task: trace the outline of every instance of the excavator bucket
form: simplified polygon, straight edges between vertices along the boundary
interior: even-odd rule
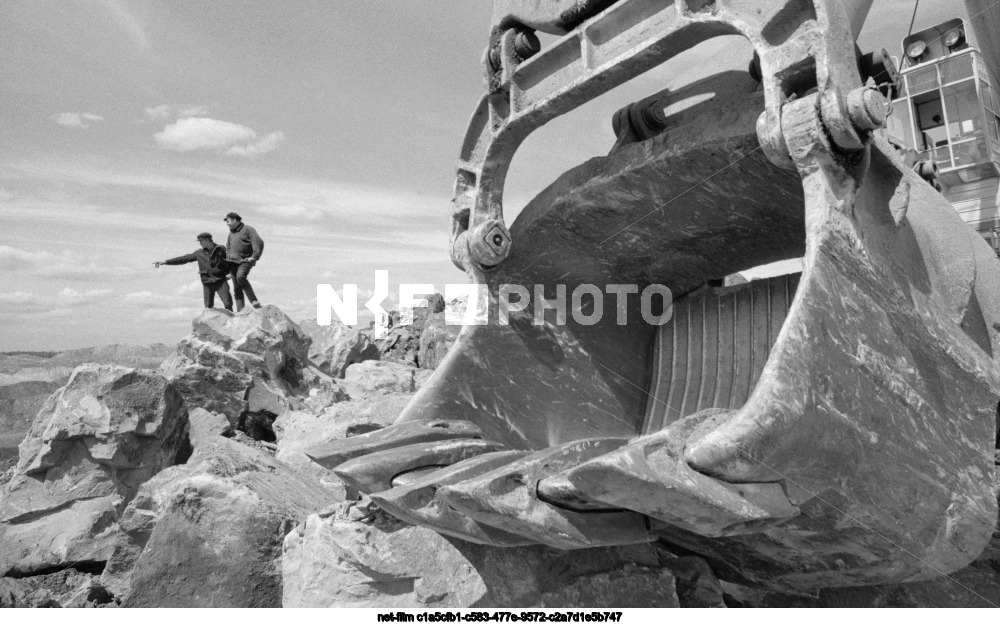
[[[311,455],[399,518],[461,539],[500,547],[536,543],[567,549],[666,540],[708,557],[730,574],[767,587],[796,590],[919,580],[954,572],[978,557],[997,521],[993,457],[1000,383],[1000,261],[941,195],[908,167],[880,132],[888,103],[876,89],[880,77],[859,75],[854,42],[871,2],[860,0],[621,0],[617,2],[497,2],[493,34],[483,62],[488,92],[472,119],[459,164],[452,238],[452,260],[483,286],[484,323],[465,325],[449,354],[392,427],[318,448]],[[713,71],[684,89],[661,92],[616,114],[615,149],[566,173],[530,203],[508,229],[502,217],[502,180],[520,141],[541,124],[707,39],[724,34],[745,35],[758,53],[750,72]],[[802,272],[738,284],[724,279],[750,267],[801,257]],[[567,34],[543,51],[533,44],[533,29]],[[657,308],[648,287],[672,294],[669,306]]]

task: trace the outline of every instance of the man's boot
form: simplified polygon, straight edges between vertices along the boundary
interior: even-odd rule
[[[241,311],[244,307],[245,305],[245,301],[243,300],[235,300],[235,304],[236,310],[237,313]]]

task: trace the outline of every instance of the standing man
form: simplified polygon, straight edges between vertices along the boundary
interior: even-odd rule
[[[229,272],[229,264],[226,260],[226,248],[214,243],[211,233],[202,233],[196,237],[201,247],[193,253],[173,258],[160,262],[153,262],[156,269],[161,265],[181,265],[197,261],[202,284],[205,308],[210,309],[214,307],[214,296],[218,293],[225,309],[229,311],[233,310],[232,300],[227,279]]]
[[[230,263],[234,286],[237,313],[244,308],[244,292],[249,299],[251,305],[255,308],[260,308],[260,304],[247,277],[250,270],[261,257],[264,247],[264,243],[254,228],[243,223],[241,218],[236,212],[229,212],[224,219],[230,230],[226,248],[228,249],[227,257]]]

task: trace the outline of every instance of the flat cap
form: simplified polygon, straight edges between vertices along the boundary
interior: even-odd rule
[[[197,240],[209,239],[213,239],[212,235],[211,234],[207,232],[203,232],[197,236]]]
[[[240,215],[235,212],[230,212],[225,216],[224,220],[226,219],[233,218],[237,220],[242,221],[242,219]]]

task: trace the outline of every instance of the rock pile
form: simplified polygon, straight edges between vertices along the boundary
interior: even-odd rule
[[[310,400],[323,404],[343,397],[340,388],[330,377],[311,364],[308,357],[312,339],[276,306],[268,305],[236,315],[219,309],[206,311],[194,321],[192,333],[179,343],[177,354],[162,365],[163,372],[179,390],[189,405],[225,415],[233,429],[243,430],[256,439],[275,440],[271,425],[275,418],[286,410],[304,408]]]
[[[166,467],[186,460],[188,449],[188,413],[180,394],[163,376],[151,371],[112,366],[84,365],[76,369],[66,385],[48,399],[20,448],[20,459],[12,479],[4,488],[0,502],[0,573],[24,575],[82,563],[102,563],[109,557],[121,514],[145,481]]]

